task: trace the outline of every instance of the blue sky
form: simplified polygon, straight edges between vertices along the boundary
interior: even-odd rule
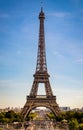
[[[0,0],[0,108],[11,107],[23,107],[26,101],[26,95],[28,95],[31,89],[33,81],[33,75],[35,72],[37,57],[38,38],[39,34],[39,22],[38,17],[41,7],[41,0]],[[45,32],[46,54],[48,70],[50,76],[50,81],[53,92],[57,97],[57,103],[61,106],[69,106],[72,108],[79,107],[79,108],[83,107],[83,0],[43,0],[43,8],[46,17],[45,22]],[[39,95],[42,91],[44,95],[44,88],[41,86],[39,86]]]

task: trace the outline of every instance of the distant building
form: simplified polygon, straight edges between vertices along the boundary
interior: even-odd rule
[[[9,107],[5,108],[0,108],[0,113],[3,112],[7,112],[13,110],[15,112],[20,112],[21,110],[21,108],[17,107],[13,108],[12,106],[11,108]]]
[[[60,107],[60,110],[63,111],[70,111],[70,107]]]
[[[78,109],[80,108],[75,108],[71,110],[73,111],[78,111],[76,112],[80,111],[78,112],[83,112],[83,106],[82,108]]]
[[[3,108],[1,109],[0,107],[0,113],[3,112],[8,112],[10,109],[10,107],[6,107],[8,108]]]
[[[82,113],[83,111],[83,106],[81,109]]]

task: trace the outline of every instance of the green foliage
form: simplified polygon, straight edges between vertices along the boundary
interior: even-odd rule
[[[63,120],[66,119],[68,121],[70,130],[75,130],[73,129],[77,130],[80,129],[78,130],[83,130],[83,124],[81,126],[80,123],[83,123],[83,116],[83,112],[69,111],[67,112],[61,112],[61,113],[57,118],[56,116],[57,121],[61,121],[63,118]]]
[[[61,114],[57,116],[56,117],[56,121],[60,121],[59,122],[63,120],[63,116]]]
[[[3,130],[1,127],[0,130]]]
[[[30,119],[34,119],[37,115],[37,113],[30,113],[29,115]]]
[[[79,127],[79,130],[83,130],[83,113],[81,112],[69,111],[67,112],[62,112],[57,116],[56,116],[51,112],[47,114],[48,118],[54,120],[61,122],[64,120],[68,120],[67,121],[69,125],[70,130],[75,130],[73,129],[78,130]],[[7,111],[9,112],[4,112],[0,113],[0,123],[4,123],[5,124],[15,122],[22,122],[23,120],[20,113],[16,113],[13,111]],[[29,114],[26,119],[27,120],[32,120],[37,119],[36,116],[37,118],[37,113],[36,112],[32,113],[34,112],[30,113]]]
[[[51,119],[55,119],[55,115],[51,112],[46,115]]]
[[[83,118],[80,119],[81,123],[83,123]]]
[[[5,117],[10,119],[11,118],[13,117],[15,112],[13,111],[9,111],[5,113]]]
[[[32,111],[31,114],[30,112],[28,116],[27,114],[26,120],[34,120],[35,117],[36,119],[37,113],[35,112],[33,113]]]
[[[9,123],[9,119],[7,118],[2,118],[2,121],[1,122],[5,124],[5,123]]]
[[[21,114],[20,113],[16,113],[13,111],[9,111],[7,112],[6,112],[2,113],[4,112],[0,113],[0,122],[3,123],[8,123],[17,122],[21,122],[22,120]]]
[[[72,130],[78,130],[78,126],[79,127],[77,119],[73,119],[69,121],[69,129]]]
[[[58,116],[54,116],[54,114],[52,113],[47,114],[47,116],[51,119],[53,119],[57,121],[62,122],[63,120],[67,120],[69,127],[70,130],[83,130],[83,112],[67,111],[69,112],[61,112]]]
[[[0,123],[5,116],[5,113],[3,112],[1,113],[0,114]]]
[[[80,124],[79,126],[79,130],[83,130],[83,124]]]

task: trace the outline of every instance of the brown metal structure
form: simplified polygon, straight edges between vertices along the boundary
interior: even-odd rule
[[[27,96],[27,100],[22,110],[22,114],[24,119],[25,119],[27,115],[28,115],[31,110],[37,107],[41,107],[41,106],[49,108],[55,115],[59,114],[60,111],[59,108],[58,104],[56,102],[56,96],[53,96],[53,94],[50,84],[49,79],[50,75],[48,74],[46,60],[45,44],[44,26],[44,23],[45,15],[42,8],[41,7],[41,11],[39,15],[40,24],[39,29],[39,38],[38,47],[37,62],[35,74],[33,75],[34,77],[34,79],[31,91],[29,96]],[[38,87],[40,83],[43,83],[45,87],[45,89],[46,95],[37,95],[38,89]]]

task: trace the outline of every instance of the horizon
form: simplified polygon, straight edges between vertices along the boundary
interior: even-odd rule
[[[15,107],[9,107],[1,108],[0,106],[0,109],[8,109],[12,110],[13,109],[22,109],[24,107],[17,107],[13,106]],[[64,108],[66,107],[71,109],[69,110],[78,109],[80,110],[83,109],[83,107],[79,108],[75,107],[77,108],[72,108],[69,106],[58,106],[61,108],[59,109]],[[41,110],[45,109],[49,109],[51,111],[49,108],[43,107],[37,107],[34,109],[41,109]],[[33,108],[32,112],[34,110]]]
[[[0,38],[1,36],[0,43],[0,61],[1,59],[0,68],[0,100],[0,107],[6,107],[8,106],[13,107],[15,106],[19,107],[23,107],[26,101],[26,95],[29,95],[32,86],[33,80],[33,75],[35,72],[36,67],[38,42],[39,32],[39,21],[38,16],[41,10],[41,0],[33,1],[35,0],[28,1],[18,0],[11,1],[1,0],[0,3]],[[69,1],[61,0],[56,0],[48,1],[48,0],[43,2],[43,10],[45,14],[44,27],[45,25],[45,33],[46,55],[48,72],[50,75],[50,82],[53,93],[56,97],[56,101],[59,106],[70,106],[70,108],[83,108],[83,35],[82,37],[83,31],[83,0],[67,0]],[[44,92],[44,88],[39,87],[39,93]]]

